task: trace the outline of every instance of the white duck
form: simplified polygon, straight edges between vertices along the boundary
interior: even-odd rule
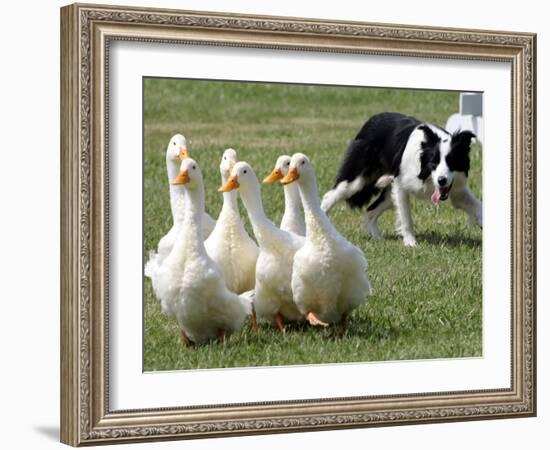
[[[256,176],[250,165],[245,162],[238,162],[234,167],[228,180],[219,190],[223,192],[229,192],[238,188],[242,200],[247,210],[260,250],[256,267],[256,281],[254,295],[254,306],[257,318],[274,321],[280,330],[284,331],[285,320],[299,320],[304,318],[293,301],[291,287],[292,265],[294,255],[304,242],[304,237],[280,229],[267,218],[263,209],[260,190],[260,185]]]
[[[237,202],[237,191],[223,192],[223,206],[213,231],[205,242],[205,247],[208,254],[220,267],[224,275],[227,288],[236,293],[241,293],[254,289],[255,281],[255,271],[259,250],[256,244],[247,233],[241,220]],[[230,176],[230,170],[238,160],[236,151],[232,149],[226,149],[223,154],[220,165],[222,184],[226,183]]]
[[[176,239],[172,250],[154,279],[153,285],[157,296],[160,300],[164,311],[176,317],[180,327],[182,338],[186,344],[202,344],[215,339],[222,339],[227,335],[240,329],[247,314],[251,313],[251,303],[249,298],[235,294],[227,289],[221,269],[206,253],[202,235],[205,200],[203,180],[200,168],[194,160],[188,158],[182,161],[180,172],[173,183],[179,186],[184,185],[186,198],[184,219],[177,233]],[[240,264],[237,259],[234,264]]]
[[[372,292],[366,271],[367,263],[363,252],[344,238],[329,221],[326,215],[321,209],[314,169],[306,155],[299,153],[293,155],[289,172],[281,181],[284,185],[297,181],[305,213],[306,229],[306,243],[295,253],[292,278],[292,290],[295,302],[311,325],[328,326],[328,322],[339,322],[339,335],[343,335],[345,331],[345,321],[350,312],[359,305],[366,303],[366,296]]]
[[[286,184],[284,188],[285,210],[280,225],[280,229],[288,231],[305,237],[305,225],[298,186],[295,184]],[[263,179],[263,183],[273,183],[281,179],[287,175],[290,165],[291,157],[287,155],[282,155],[277,160],[274,168],[270,175]]]
[[[189,157],[189,153],[186,137],[180,134],[176,134],[171,138],[166,150],[166,166],[169,185],[170,204],[173,222],[172,226],[168,233],[161,238],[158,244],[157,252],[151,251],[149,260],[145,267],[145,275],[151,278],[154,277],[156,272],[170,252],[174,244],[178,229],[183,220],[183,215],[185,208],[185,194],[182,186],[174,185],[171,182],[178,176],[181,161]],[[203,221],[203,233],[206,238],[214,228],[215,222],[206,212]]]

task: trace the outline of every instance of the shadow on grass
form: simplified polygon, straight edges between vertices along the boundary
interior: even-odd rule
[[[377,321],[362,317],[350,317],[346,323],[346,331],[343,339],[350,338],[355,338],[367,340],[374,342],[396,338],[400,333],[399,329],[387,320],[377,320]],[[315,327],[306,322],[290,322],[286,324],[286,330],[284,335],[291,336],[297,334],[306,334],[313,333],[318,334],[327,338],[332,338],[341,339],[338,335],[339,324],[332,324],[327,328]],[[273,337],[273,333],[277,336],[280,332],[274,327],[269,329],[270,332],[263,335],[261,329],[256,335],[252,334],[248,338],[254,340],[258,343],[269,343]],[[270,325],[264,325],[266,328]]]
[[[383,342],[397,340],[402,334],[402,330],[396,327],[389,317],[369,317],[368,310],[362,309],[355,312],[347,322],[346,334],[341,338],[338,334],[338,324],[333,324],[327,328],[314,327],[306,323],[288,322],[285,334],[281,332],[272,324],[262,323],[258,332],[253,332],[249,324],[246,324],[242,331],[223,342],[212,342],[203,346],[187,348],[179,348],[177,360],[167,362],[145,370],[153,372],[168,370],[196,370],[226,368],[253,367],[356,362],[370,360],[364,353],[365,349]],[[309,358],[308,351],[323,348],[329,353],[319,355],[314,351],[313,359]],[[273,356],[287,351],[290,357]],[[338,349],[345,351],[345,355],[340,355]],[[255,353],[262,355],[259,359],[254,357]]]
[[[458,247],[465,246],[471,248],[479,248],[482,244],[482,239],[461,235],[443,235],[431,230],[430,232],[422,232],[417,235],[417,239],[419,243],[424,242],[437,246]]]
[[[442,246],[453,247],[453,248],[465,246],[471,248],[479,248],[482,244],[482,239],[461,235],[444,235],[434,231],[427,232],[421,232],[416,235],[417,241],[419,245],[426,243],[436,246]],[[369,234],[365,235],[364,240],[376,244],[376,243],[385,241],[390,242],[395,242],[402,241],[402,237],[394,233],[390,234],[384,234],[382,241],[372,238]]]
[[[345,337],[352,337],[367,340],[371,342],[378,342],[384,340],[396,339],[400,334],[400,330],[396,327],[388,320],[373,320],[370,318],[352,318],[348,323]]]

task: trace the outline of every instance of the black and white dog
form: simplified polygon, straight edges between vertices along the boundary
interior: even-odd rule
[[[452,205],[467,212],[472,222],[482,226],[482,204],[468,188],[469,156],[471,140],[475,135],[469,131],[463,131],[452,134],[433,124],[420,122],[416,118],[397,113],[386,112],[375,115],[366,122],[348,148],[333,188],[324,195],[321,207],[326,213],[337,202],[345,199],[351,207],[362,207],[368,205],[365,214],[365,224],[373,237],[382,238],[376,222],[379,216],[394,204],[397,211],[397,228],[406,246],[416,246],[416,241],[410,209],[409,194],[430,200],[436,205],[450,197]],[[376,199],[369,205],[372,198],[377,195]]]

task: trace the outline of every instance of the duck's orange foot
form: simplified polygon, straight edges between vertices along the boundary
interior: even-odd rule
[[[279,313],[277,313],[274,318],[276,324],[279,330],[283,333],[287,332],[286,331],[284,320],[283,316]]]
[[[316,315],[316,314],[312,312],[308,312],[305,316],[306,320],[313,326],[318,326],[325,327],[325,328],[329,326],[329,324],[320,320]]]

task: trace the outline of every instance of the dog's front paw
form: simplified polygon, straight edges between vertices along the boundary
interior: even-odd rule
[[[405,235],[403,238],[403,242],[406,247],[415,247],[417,246],[417,242],[414,236],[412,235]]]

